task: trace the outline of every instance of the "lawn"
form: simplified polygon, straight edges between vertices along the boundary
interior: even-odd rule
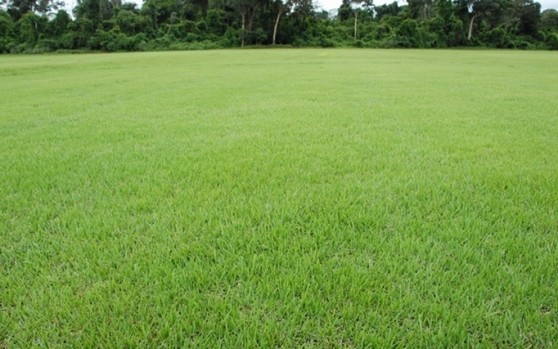
[[[16,56],[0,56],[0,348],[37,347],[173,347],[236,348],[263,347],[400,347],[423,348],[458,347],[554,347],[558,345],[558,55],[553,52],[441,50],[272,49],[256,50]]]

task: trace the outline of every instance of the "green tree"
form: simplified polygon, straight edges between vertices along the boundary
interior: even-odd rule
[[[125,34],[130,35],[134,35],[139,33],[145,30],[148,25],[148,22],[146,18],[135,11],[124,9],[120,9],[114,18],[114,21],[117,25],[120,31]]]
[[[274,3],[275,10],[277,14],[275,18],[273,31],[272,38],[272,45],[275,45],[276,41],[276,37],[280,19],[282,15],[287,14],[291,12],[295,12],[299,10],[308,11],[308,2],[303,0],[276,0]]]
[[[12,42],[14,38],[14,32],[15,24],[10,16],[5,12],[0,10],[0,53],[9,52],[9,47]]]
[[[436,16],[429,22],[429,26],[430,30],[435,37],[435,47],[451,47],[460,45],[462,42],[463,22],[455,15],[453,6],[451,0],[436,0],[435,7]]]
[[[73,9],[77,19],[78,18],[86,18],[92,21],[96,27],[103,21],[109,20],[114,16],[115,10],[121,7],[121,0],[78,0],[77,6]]]
[[[544,11],[543,11],[541,15],[540,22],[540,29],[544,31],[553,32],[551,31],[558,32],[558,11],[554,9],[548,9]]]
[[[277,0],[273,3],[275,9],[277,13],[274,23],[273,31],[272,36],[272,45],[276,45],[276,38],[280,19],[283,14],[288,12],[291,8],[292,4],[292,0],[287,0],[283,2],[282,0]]]
[[[541,16],[540,10],[541,6],[540,4],[531,0],[518,0],[519,14],[519,33],[521,34],[528,35],[534,37],[538,36],[539,27]]]
[[[64,6],[64,2],[61,0],[1,0],[0,4],[2,4],[6,7],[8,12],[12,18],[16,21],[20,19],[24,15],[30,12],[33,12],[42,15],[44,15],[51,11],[56,10],[61,7]]]
[[[253,17],[256,11],[258,5],[258,1],[254,0],[229,0],[228,3],[240,16],[241,21],[240,36],[241,47],[245,47],[247,35],[246,37],[247,31],[251,31],[253,22]]]
[[[65,41],[64,46],[69,49],[89,48],[89,41],[92,36],[95,32],[96,28],[93,22],[89,19],[85,17],[78,17],[75,21],[71,22],[69,28],[71,35],[64,38]]]
[[[460,15],[464,23],[467,23],[467,40],[471,43],[473,36],[473,32],[477,21],[484,17],[486,22],[492,22],[492,27],[499,22],[502,14],[502,10],[505,6],[508,0],[456,0],[456,10]]]
[[[408,0],[408,9],[410,17],[414,19],[420,19],[425,20],[430,19],[433,15],[434,4],[432,0]]]
[[[29,47],[34,46],[37,42],[39,38],[41,33],[45,31],[47,21],[46,17],[41,17],[32,12],[28,12],[21,17],[17,22],[15,27],[19,42],[25,44]]]
[[[351,6],[351,0],[342,0],[341,6],[339,7],[337,15],[339,20],[342,21],[346,21],[353,18],[353,10]]]
[[[52,36],[59,37],[66,33],[68,29],[69,25],[72,20],[68,13],[64,10],[59,10],[56,15],[48,24],[48,33]]]
[[[401,7],[399,7],[398,3],[394,1],[390,4],[384,4],[380,6],[376,6],[375,9],[376,14],[375,18],[377,21],[381,21],[381,19],[385,16],[397,16],[401,11]]]

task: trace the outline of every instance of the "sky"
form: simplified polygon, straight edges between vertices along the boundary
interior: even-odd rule
[[[342,0],[315,0],[315,3],[325,10],[330,10],[339,8],[341,4]],[[541,9],[543,10],[551,8],[558,9],[558,0],[534,0],[541,4]],[[71,13],[71,9],[75,6],[76,0],[66,0],[66,7]],[[387,3],[391,3],[395,0],[375,0],[372,2],[376,5],[381,5]],[[138,4],[138,7],[141,7],[143,0],[122,0],[122,2],[132,2]],[[401,5],[407,4],[405,0],[396,0]]]
[[[316,0],[316,2],[321,4],[322,7],[326,10],[337,9],[341,4],[342,0]],[[542,10],[551,8],[558,9],[558,0],[534,0],[540,3]],[[375,0],[372,2],[376,5],[381,5],[387,3],[391,3],[395,0]],[[401,5],[406,4],[406,1],[402,0],[396,1]]]

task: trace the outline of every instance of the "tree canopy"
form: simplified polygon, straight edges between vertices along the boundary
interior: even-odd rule
[[[304,46],[410,47],[431,48],[467,46],[532,49],[558,49],[558,12],[552,9],[541,12],[540,4],[531,0],[410,0],[407,5],[402,6],[395,2],[376,7],[371,0],[364,1],[357,10],[351,0],[344,0],[336,13],[319,10],[312,0],[145,0],[141,7],[118,0],[79,0],[72,14],[60,9],[63,4],[61,0],[0,0],[0,52],[40,52],[60,50],[87,50],[120,51],[171,49],[197,49],[259,45],[281,45]]]

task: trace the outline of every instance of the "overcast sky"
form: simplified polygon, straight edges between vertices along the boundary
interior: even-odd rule
[[[336,9],[339,7],[342,1],[340,0],[315,0],[316,2],[321,4],[323,8],[327,10]],[[538,0],[540,1],[535,0],[535,2],[539,2],[541,4],[542,10],[551,8],[558,9],[558,0]],[[391,3],[395,0],[375,0],[372,2],[376,5],[381,5],[387,3]],[[397,2],[401,5],[406,3],[404,0],[400,0]]]
[[[316,4],[320,4],[323,9],[327,10],[338,9],[342,1],[343,0],[314,0]],[[540,0],[538,1],[541,5],[543,10],[551,8],[558,9],[558,0]],[[77,1],[75,0],[66,0],[66,7],[70,13]],[[387,3],[391,3],[395,0],[375,0],[372,2],[376,5],[381,5]],[[141,7],[143,0],[122,0],[122,2],[132,2],[138,4],[138,7]],[[407,2],[404,0],[398,0],[399,5],[403,5]]]

